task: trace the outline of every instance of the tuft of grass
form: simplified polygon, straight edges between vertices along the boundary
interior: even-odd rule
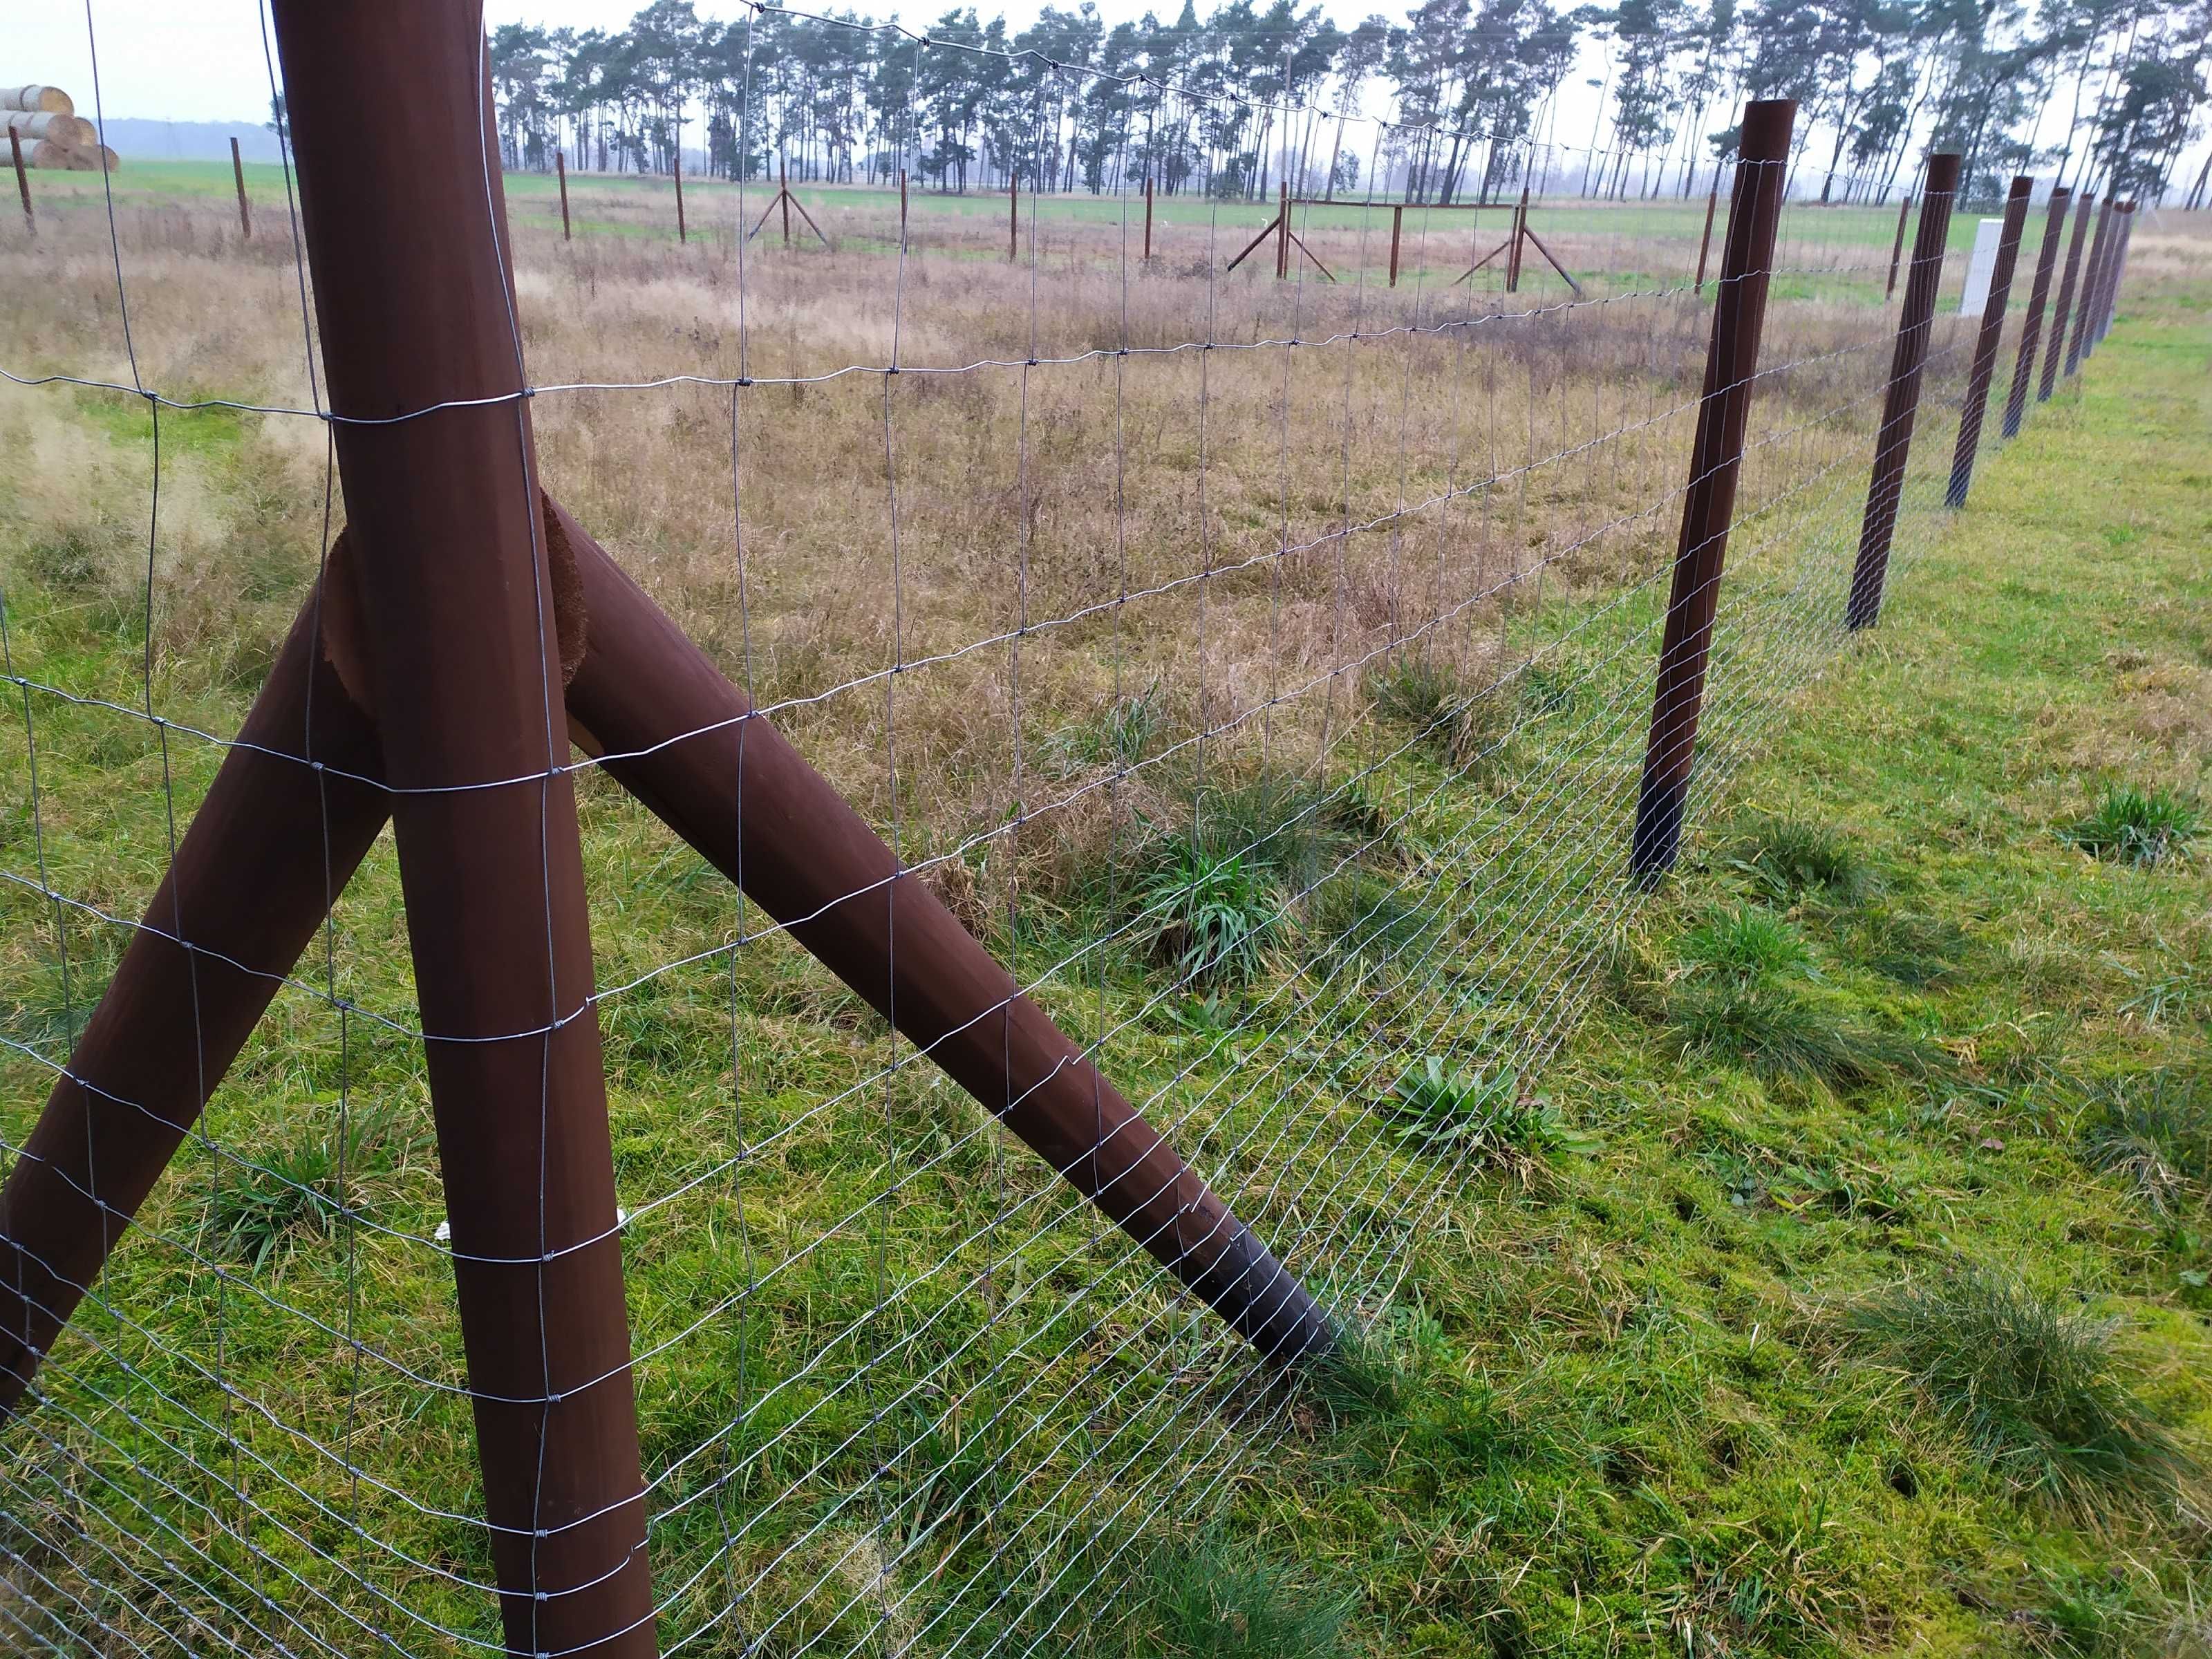
[[[1585,1154],[1597,1149],[1597,1138],[1571,1127],[1548,1098],[1523,1095],[1517,1075],[1510,1073],[1471,1073],[1449,1068],[1443,1060],[1432,1054],[1400,1078],[1384,1109],[1401,1142],[1429,1152],[1472,1152],[1477,1163],[1502,1164],[1539,1161],[1555,1153]]]
[[[2163,787],[2145,790],[2133,785],[2108,786],[2093,811],[2064,830],[2064,838],[2096,858],[2147,869],[2186,855],[2202,828],[2202,813],[2197,805]]]
[[[1195,986],[1246,983],[1257,976],[1266,963],[1273,931],[1284,916],[1279,892],[1266,867],[1242,854],[1213,855],[1187,838],[1168,842],[1164,861],[1139,890],[1140,914],[1148,921],[1152,954],[1184,981]]]
[[[1684,938],[1680,951],[1686,966],[1738,982],[1813,976],[1811,955],[1801,934],[1790,923],[1754,906],[1715,908]]]
[[[378,1115],[355,1115],[342,1139],[337,1132],[298,1139],[248,1164],[226,1169],[204,1215],[203,1229],[215,1246],[246,1261],[258,1273],[301,1241],[329,1242],[337,1237],[344,1215],[362,1210],[369,1200],[364,1176],[387,1163],[381,1156],[391,1131],[390,1119]]]
[[[1407,654],[1370,671],[1365,682],[1369,697],[1379,718],[1408,728],[1439,761],[1456,770],[1472,769],[1492,756],[1513,727],[1512,711],[1489,691],[1470,691],[1448,667]]]
[[[2170,1069],[2163,1068],[2121,1079],[2107,1087],[2094,1104],[2080,1134],[2081,1155],[2092,1167],[2125,1177],[2142,1200],[2160,1215],[2173,1215],[2192,1199],[2201,1202],[2212,1181],[2212,1106],[2203,1091]]]
[[[1127,1653],[1157,1659],[1333,1659],[1349,1651],[1346,1626],[1357,1602],[1351,1592],[1332,1589],[1250,1547],[1208,1537],[1188,1546],[1164,1547],[1152,1554],[1130,1592],[1138,1607],[1129,1622]]]
[[[1409,900],[1399,883],[1354,865],[1320,884],[1304,901],[1303,909],[1308,929],[1340,956],[1381,962],[1417,952],[1439,927],[1438,919],[1426,908]]]
[[[2197,1462],[2170,1425],[2136,1393],[2123,1373],[2114,1346],[2120,1322],[2075,1313],[2016,1277],[1992,1268],[1966,1265],[1936,1279],[1881,1291],[1850,1308],[1843,1322],[1847,1341],[1861,1356],[1907,1380],[1932,1410],[1959,1433],[1990,1468],[2017,1492],[2087,1516],[2169,1510],[2197,1475]]]
[[[1856,932],[1855,955],[1860,963],[1896,983],[1914,989],[1931,989],[1955,983],[1970,943],[1965,930],[1949,920],[1912,912],[1880,908],[1867,914]]]
[[[1765,817],[1754,820],[1731,840],[1723,856],[1725,865],[1747,878],[1760,897],[1787,906],[1813,894],[1841,905],[1856,903],[1866,896],[1873,888],[1872,873],[1846,837],[1829,827],[1787,817]]]

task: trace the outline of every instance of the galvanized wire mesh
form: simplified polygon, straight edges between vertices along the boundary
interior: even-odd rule
[[[1645,157],[1499,143],[1487,210],[1407,205],[1392,278],[1389,202],[1293,204],[1297,246],[1226,267],[1271,211],[1207,190],[1233,139],[1236,99],[1054,68],[1060,97],[1116,96],[1125,126],[1101,194],[1018,196],[1008,258],[951,204],[816,191],[834,252],[745,239],[773,186],[693,187],[689,235],[560,237],[546,198],[518,198],[512,244],[546,483],[611,549],[1130,1097],[1357,1341],[1392,1316],[1427,1237],[1492,1180],[1492,1145],[1409,1108],[1406,1085],[1434,1074],[1463,1103],[1532,1103],[1638,903],[1626,857],[1711,305],[1695,183]],[[1116,1577],[1160,1529],[1194,1524],[1298,1421],[1302,1398],[996,1121],[1016,1103],[969,1100],[605,775],[604,757],[576,761],[608,1061],[659,1650],[794,1654],[1050,1652],[1111,1632]],[[466,1654],[502,1648],[443,1218],[470,1194],[441,1190],[390,842],[379,843],[36,1376],[0,1481],[1,1613],[24,1651]],[[85,1023],[262,670],[253,605],[297,604],[343,520],[298,236],[230,245],[215,209],[134,202],[118,179],[45,222],[61,301],[5,341],[11,422],[99,447],[70,487],[134,510],[135,582],[104,566],[117,534],[21,491],[10,509],[6,628],[6,1142],[12,1159]],[[1847,641],[1843,613],[1896,321],[1884,295],[1893,208],[1820,206],[1808,155],[1785,207],[1698,752],[1691,837]],[[1938,311],[1890,580],[1936,535],[1973,321]],[[1201,141],[1146,263],[1139,134],[1170,108]],[[1528,185],[1531,227],[1577,282],[1483,258]],[[1409,129],[1341,109],[1322,112],[1376,165]],[[959,42],[898,35],[920,74]],[[1577,197],[1576,174],[1617,179],[1622,200]],[[762,40],[801,15],[757,9]]]

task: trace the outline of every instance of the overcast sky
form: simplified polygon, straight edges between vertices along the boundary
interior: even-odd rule
[[[239,122],[266,120],[270,84],[257,0],[92,0],[90,35],[98,50],[100,107],[108,117]],[[69,0],[9,7],[9,40],[0,57],[0,83],[34,81],[59,86],[73,95],[79,114],[90,119],[96,113],[84,8]],[[635,15],[640,0],[487,0],[487,27],[523,20],[551,27],[618,28]],[[1581,83],[1601,67],[1592,52],[1563,90],[1559,141],[1587,144],[1595,110],[1596,91]],[[1401,13],[1409,0],[1322,0],[1324,12],[1347,27],[1374,9]],[[1181,0],[1097,0],[1108,25],[1139,17],[1147,8],[1171,15]],[[939,16],[956,0],[930,0],[900,7],[853,3],[854,9],[920,22]],[[998,6],[1017,30],[1035,18],[1040,0],[999,0]],[[699,0],[696,9],[705,17],[729,20],[745,9],[723,0]],[[963,0],[988,15],[994,0]]]

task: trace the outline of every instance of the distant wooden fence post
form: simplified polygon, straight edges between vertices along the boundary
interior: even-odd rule
[[[1909,189],[1902,201],[1895,232],[1885,293],[1885,301],[1893,296],[1903,250],[1905,234],[1912,205],[1913,194]]]
[[[1966,503],[1987,410],[1988,398],[2033,181],[2030,176],[2015,176],[2011,182],[2002,224],[2000,239],[1972,358],[1946,495],[1947,506],[1960,509]]]
[[[1287,279],[1290,272],[1291,222],[1288,184],[1285,180],[1281,184],[1279,195],[1279,215],[1277,223],[1276,275],[1279,280]]]
[[[787,158],[779,156],[779,203],[781,207],[782,242],[787,248],[790,247],[792,238],[790,210],[791,198],[788,186]]]
[[[908,170],[902,167],[900,172],[900,225],[902,244],[907,233],[909,210],[908,181]]]
[[[565,170],[565,158],[562,151],[556,149],[556,169],[564,243],[572,240],[572,234],[568,197]]]
[[[37,233],[36,222],[19,134],[11,127],[9,131],[9,140],[14,169],[18,185],[22,213],[29,234],[34,237]]]
[[[676,210],[679,234],[679,244],[688,241],[682,185],[680,143],[680,132],[677,143],[672,150],[672,176],[674,185]]]
[[[1154,186],[1152,176],[1148,173],[1144,179],[1144,207],[1143,261],[1149,262],[1152,256],[1152,240],[1154,207]]]
[[[1679,852],[1705,677],[1757,366],[1796,107],[1794,100],[1753,100],[1745,111],[1708,355],[1658,667],[1648,744],[1631,848],[1630,870],[1639,884],[1649,884],[1673,866]]]
[[[1396,287],[1400,268],[1401,236],[1404,204],[1400,203],[1393,205],[1390,246],[1389,258],[1389,287]]]
[[[1693,292],[1701,295],[1707,269],[1711,234],[1715,218],[1722,167],[1717,164],[1714,179],[1710,190],[1705,216]]]
[[[508,1652],[649,1659],[656,1649],[643,1480],[606,1098],[549,547],[536,482],[527,368],[513,329],[506,214],[478,9],[453,0],[383,0],[374,6],[274,0],[271,9],[301,188],[302,219],[338,468],[354,544],[362,644],[374,685],[451,1236],[451,1264],[483,1484],[485,1530],[456,1533],[489,1555]],[[390,88],[419,88],[404,121],[391,118]]]
[[[237,204],[242,238],[250,240],[251,233],[250,210],[243,173],[241,155],[238,138],[234,135],[228,141],[233,161]]]
[[[1018,171],[1009,168],[1009,263],[1016,263],[1018,259]]]
[[[1510,294],[1518,292],[1522,260],[1522,249],[1530,193],[1528,185],[1525,183],[1513,216],[1506,268],[1506,291]]]
[[[2017,435],[2021,427],[2048,302],[2070,192],[2065,187],[2054,187],[2050,200],[2014,370],[2002,422],[2002,436],[2008,440]]]
[[[2037,402],[2048,401],[2053,394],[2063,357],[2069,323],[2078,289],[2087,231],[2097,197],[2094,191],[2081,196],[2075,208],[2074,229],[2069,239],[2066,265],[2052,321],[2049,343],[2037,394]]]
[[[1963,160],[1958,154],[1937,154],[1929,158],[1920,215],[1892,360],[1884,410],[1876,436],[1873,469],[1857,555],[1846,605],[1846,623],[1853,630],[1870,626],[1878,620],[1885,587],[1887,568],[1914,426],[1950,222]]]

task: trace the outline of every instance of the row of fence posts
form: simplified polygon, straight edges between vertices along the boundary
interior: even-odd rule
[[[1649,886],[1672,867],[1679,854],[1698,721],[1752,394],[1796,106],[1790,100],[1760,100],[1747,106],[1657,676],[1630,859],[1633,878]],[[1877,623],[1919,402],[1962,158],[1954,153],[1929,155],[1858,544],[1843,619],[1852,631]],[[2135,216],[2133,202],[2098,201],[2094,193],[2081,196],[2044,362],[2039,402],[2050,398],[2061,366],[2069,376],[2109,329]],[[1949,508],[1965,506],[1972,483],[2033,179],[2013,179],[1974,347],[1945,497]],[[2053,191],[2002,426],[2007,438],[2021,429],[2070,192]],[[1887,294],[1894,292],[1911,195],[1899,220]],[[2097,210],[2085,269],[2082,247],[2094,208]]]
[[[453,0],[398,0],[380,12],[274,0],[276,42],[293,107],[330,404],[421,416],[339,422],[333,434],[359,559],[347,605],[375,662],[376,706],[351,724],[341,768],[292,769],[296,709],[256,704],[268,741],[241,743],[226,762],[272,780],[202,808],[116,979],[138,990],[104,998],[9,1183],[0,1252],[0,1411],[12,1411],[38,1359],[205,1103],[207,1048],[219,1078],[331,901],[330,869],[350,870],[390,814],[398,841],[442,1176],[448,1182],[454,1273],[495,1577],[508,1651],[646,1659],[655,1649],[642,1479],[580,851],[562,711],[611,640],[634,647],[602,693],[614,708],[663,668],[714,690],[720,678],[592,547],[595,592],[574,686],[543,619],[556,613],[554,536],[577,557],[583,533],[542,503],[524,363],[508,309],[502,195],[452,155],[496,134],[469,130],[483,50],[477,11]],[[1783,200],[1795,104],[1769,100],[1745,111],[1631,860],[1642,881],[1676,858]],[[1318,1308],[1163,1143],[1141,1153],[1168,1176],[1119,1221],[1267,1355],[1310,1356],[1332,1340]],[[1853,588],[1852,626],[1875,621],[1959,172],[1958,156],[1931,157]],[[2080,283],[2084,198],[2045,364],[2054,363],[2070,319],[2069,368],[2104,335],[2124,257],[2131,210],[2105,203]],[[940,979],[982,998],[1013,1033],[1026,1003],[946,913],[941,928],[968,953]],[[1024,1061],[1074,1081],[1068,1124],[1092,1122],[1111,1090],[1084,1075],[1088,1060],[1020,1026]],[[1075,1128],[1049,1141],[1008,1121],[1111,1214],[1115,1186]],[[350,706],[317,645],[313,601],[283,659],[333,719]],[[849,824],[775,854],[801,886],[870,836],[842,802]],[[848,910],[851,961],[817,951],[852,985],[874,984],[887,908]],[[641,791],[665,811],[710,772],[724,787],[781,763],[771,726],[751,733],[747,762]],[[419,124],[385,120],[385,88],[427,71],[441,90]],[[103,1042],[114,1063],[102,1100],[160,1103],[149,1117],[94,1109],[85,1051]],[[902,944],[931,903],[922,884],[884,880]],[[275,950],[276,973],[247,975],[211,1013],[221,968]],[[709,789],[705,818],[757,828],[763,816]],[[793,927],[876,890],[866,884],[798,905]],[[740,714],[677,725],[747,742]],[[189,944],[228,929],[253,933],[226,956]],[[2033,355],[2052,255],[2046,248],[2024,353]],[[645,756],[671,747],[644,734],[608,748]],[[930,985],[910,977],[896,1003],[931,1002]],[[994,1053],[1016,1039],[993,1024],[974,1041]],[[1190,1253],[1180,1232],[1186,1214],[1203,1224]],[[1983,333],[2006,304],[1994,283]],[[275,947],[279,913],[301,925]]]

